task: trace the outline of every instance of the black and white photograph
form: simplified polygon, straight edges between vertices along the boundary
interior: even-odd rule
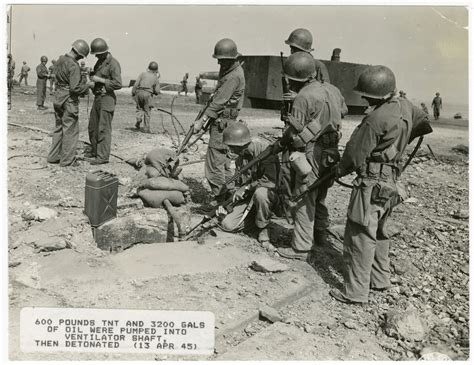
[[[261,4],[65,3],[3,4],[7,88],[3,94],[3,233],[2,332],[9,337],[3,341],[3,361],[420,361],[470,361],[469,240],[469,20],[472,4],[407,3]]]

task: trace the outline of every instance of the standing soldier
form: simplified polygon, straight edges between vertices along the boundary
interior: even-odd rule
[[[40,60],[40,64],[36,67],[37,79],[36,87],[37,99],[37,110],[46,110],[47,108],[44,104],[46,97],[47,81],[49,77],[49,72],[46,66],[48,59],[46,56],[42,56]]]
[[[98,59],[91,74],[91,81],[95,83],[91,90],[95,96],[90,115],[88,129],[91,146],[91,150],[84,156],[88,158],[93,158],[90,163],[93,165],[104,164],[109,162],[112,134],[112,123],[116,102],[116,97],[114,90],[122,89],[121,68],[119,62],[110,54],[107,43],[101,38],[95,38],[91,44],[91,53]]]
[[[85,92],[93,84],[87,85],[82,78],[78,60],[87,57],[89,53],[89,45],[83,40],[76,40],[72,45],[72,49],[66,54],[60,57],[55,65],[56,85],[53,104],[55,113],[56,124],[56,128],[53,133],[52,146],[47,159],[48,163],[58,163],[62,166],[76,166],[76,149],[79,136],[79,125],[78,121],[79,113],[79,96]]]
[[[81,60],[80,65],[81,76],[82,82],[87,83],[88,81],[90,70],[88,66],[87,68],[84,60]],[[90,89],[88,89],[80,95],[81,98],[85,98],[83,97],[88,96],[87,105],[88,103],[87,108],[89,105],[89,99]]]
[[[396,97],[396,81],[393,72],[385,66],[369,66],[360,76],[355,90],[374,108],[354,131],[347,144],[340,163],[334,168],[337,177],[342,177],[356,170],[357,176],[353,183],[353,187],[348,209],[344,240],[344,287],[342,291],[332,289],[329,294],[342,303],[367,303],[370,289],[385,290],[390,286],[389,241],[384,229],[384,225],[394,206],[400,202],[400,193],[395,184],[401,172],[402,156],[412,134],[412,127],[420,123],[428,121],[428,116],[406,99]]]
[[[202,81],[200,75],[198,76],[196,76],[195,89],[196,104],[200,104],[201,99],[202,95],[203,82]]]
[[[7,73],[8,71],[7,77],[7,81],[8,101],[8,110],[12,109],[11,108],[11,96],[13,85],[13,80],[15,73],[15,62],[12,57],[12,53],[8,53],[7,58]]]
[[[150,104],[153,95],[158,95],[160,91],[160,87],[158,73],[158,64],[154,61],[149,63],[148,69],[146,72],[142,72],[138,77],[132,89],[132,95],[135,99],[136,103],[136,123],[135,125],[136,129],[140,130],[140,125],[143,120],[144,123],[144,128],[143,132],[147,133],[151,133],[150,126]]]
[[[238,202],[228,214],[224,206],[219,206],[216,212],[221,219],[220,225],[223,230],[229,232],[241,231],[248,223],[257,227],[259,242],[264,243],[269,241],[268,226],[272,212],[272,207],[277,200],[276,186],[279,168],[279,160],[277,155],[270,156],[253,167],[250,172],[241,177],[233,197],[233,202]],[[270,143],[251,139],[250,132],[247,126],[239,122],[231,122],[223,132],[223,141],[229,148],[229,157],[235,159],[236,169],[243,167],[267,149]]]
[[[21,82],[24,78],[25,84],[25,86],[28,86],[28,74],[30,70],[30,68],[27,64],[26,61],[23,61],[23,64],[20,73],[19,85],[21,85]]]
[[[49,70],[50,86],[50,94],[52,94],[54,88],[55,80],[56,82],[55,71],[55,66],[56,60],[53,60],[51,61],[52,65],[47,69]]]
[[[427,107],[425,103],[423,102],[419,105],[421,105],[421,108],[425,114],[426,113],[428,116],[429,114],[429,112]]]
[[[187,83],[189,76],[189,75],[187,72],[183,77],[182,81],[181,82],[182,87],[178,94],[179,96],[183,91],[185,94],[186,97],[187,95],[188,90],[187,87]]]
[[[436,120],[438,120],[440,115],[440,111],[442,108],[442,99],[439,92],[436,92],[436,95],[432,102],[431,107],[432,105],[434,118]]]
[[[296,95],[288,121],[287,129],[291,127],[296,134],[292,147],[295,158],[299,156],[306,165],[306,169],[298,169],[295,163],[292,167],[295,177],[295,193],[299,194],[305,191],[309,185],[330,171],[331,166],[339,160],[338,143],[340,137],[341,119],[345,105],[344,100],[338,89],[328,89],[320,82],[315,79],[316,70],[313,57],[307,53],[297,52],[288,57],[284,64],[284,72],[290,83],[290,88]],[[329,222],[328,210],[325,204],[325,200],[330,183],[306,194],[294,207],[293,214],[295,223],[291,247],[278,247],[278,253],[285,258],[306,260],[314,242],[322,239],[326,239]]]
[[[194,133],[198,133],[209,119],[212,119],[210,125],[210,138],[205,160],[205,176],[211,188],[212,193],[217,202],[225,198],[222,193],[226,179],[230,177],[230,161],[227,156],[227,147],[223,142],[223,132],[229,122],[236,120],[242,107],[245,84],[244,72],[238,60],[239,55],[235,42],[230,39],[223,39],[215,44],[213,57],[217,59],[220,66],[219,77],[213,97],[202,117],[194,123]]]

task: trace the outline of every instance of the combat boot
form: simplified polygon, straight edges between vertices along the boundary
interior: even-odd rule
[[[268,230],[266,227],[261,229],[258,235],[258,241],[263,244],[266,243],[270,242]]]

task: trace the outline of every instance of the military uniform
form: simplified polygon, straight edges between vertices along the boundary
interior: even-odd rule
[[[11,106],[11,94],[13,86],[13,80],[15,72],[15,61],[10,57],[8,58],[7,67],[7,73],[8,71],[7,77],[7,81],[8,101],[8,107],[10,110]]]
[[[55,113],[56,127],[53,133],[52,146],[47,159],[51,163],[60,163],[61,166],[71,165],[75,160],[77,143],[79,136],[79,125],[78,121],[79,111],[79,96],[86,91],[88,87],[81,77],[80,67],[74,58],[67,54],[60,57],[55,65],[55,69],[57,80],[53,104]]]
[[[25,86],[28,86],[28,81],[27,83],[28,78],[28,74],[30,70],[30,68],[28,65],[24,64],[21,69],[20,74],[19,85],[21,85],[21,81],[24,79],[25,82]]]
[[[39,107],[43,107],[45,102],[47,85],[48,75],[48,68],[42,63],[41,63],[36,67],[37,79],[36,87],[37,89],[37,106]]]
[[[143,120],[145,126],[144,131],[150,133],[150,105],[151,99],[153,95],[158,95],[160,88],[159,79],[157,74],[151,71],[147,71],[140,74],[137,79],[133,87],[132,92],[132,96],[134,96],[136,101],[136,116],[137,124],[138,128],[140,124]]]
[[[55,65],[51,65],[48,70],[49,70],[50,80],[50,89],[51,93],[53,91],[56,80],[55,73]]]
[[[202,95],[202,91],[203,85],[201,80],[200,78],[196,80],[195,89],[196,104],[200,104],[200,102]]]
[[[245,81],[243,69],[237,61],[236,63],[225,72],[220,71],[219,80],[218,80],[212,101],[206,110],[204,115],[215,120],[210,125],[210,138],[205,160],[205,175],[214,195],[218,195],[227,179],[231,177],[230,165],[230,161],[227,156],[227,147],[223,142],[223,132],[228,123],[236,120],[243,103],[243,97],[245,86]]]
[[[311,80],[308,84],[303,87],[297,95],[293,103],[291,123],[298,133],[311,129],[312,139],[304,146],[300,147],[305,153],[307,159],[313,170],[305,178],[295,174],[295,194],[302,192],[307,186],[328,172],[331,163],[337,162],[338,152],[339,131],[341,126],[341,116],[345,106],[344,100],[338,89],[334,87],[330,87],[315,80]],[[295,224],[292,243],[293,249],[297,251],[308,251],[312,248],[313,242],[314,230],[323,230],[329,227],[329,216],[325,201],[329,184],[307,193],[295,206],[293,213]]]
[[[109,160],[111,147],[112,131],[112,123],[116,102],[116,97],[114,90],[122,89],[121,68],[119,63],[109,52],[104,60],[98,60],[93,69],[94,75],[105,79],[105,84],[96,82],[92,91],[95,96],[90,115],[88,129],[90,142],[92,147],[91,154],[97,156],[97,160],[104,162]]]
[[[442,107],[442,99],[440,96],[436,96],[433,100],[431,105],[433,109],[433,115],[436,120],[438,119],[440,115],[440,111]]]
[[[184,92],[186,97],[187,95],[188,90],[187,87],[187,83],[188,77],[189,76],[185,75],[182,80],[181,83],[182,88],[181,89],[178,94],[179,96],[181,92]]]
[[[230,232],[238,231],[244,228],[246,224],[254,223],[258,228],[263,229],[268,225],[271,216],[272,206],[277,198],[275,190],[279,169],[279,163],[278,156],[270,156],[269,158],[254,166],[251,170],[242,176],[237,184],[237,187],[246,186],[251,195],[234,206],[232,212],[225,216],[220,225],[223,230]],[[236,161],[236,168],[237,170],[251,161],[264,151],[270,144],[259,140],[252,140],[244,152]]]
[[[330,83],[330,78],[329,73],[325,64],[322,62],[316,59],[315,60],[316,75],[315,77],[317,81]]]
[[[346,147],[337,171],[337,176],[344,176],[355,170],[358,175],[354,181],[347,213],[347,220],[344,239],[344,289],[341,294],[348,300],[356,302],[367,302],[370,288],[384,289],[390,286],[389,249],[388,237],[384,229],[384,225],[393,208],[400,200],[400,196],[396,184],[399,175],[401,158],[409,140],[413,125],[429,117],[406,99],[395,97],[380,105],[367,115],[353,133]]]

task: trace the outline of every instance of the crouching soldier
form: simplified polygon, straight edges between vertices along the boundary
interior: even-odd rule
[[[233,201],[238,203],[233,206],[233,210],[229,212],[222,206],[218,206],[216,214],[221,218],[220,226],[224,231],[235,232],[242,230],[246,225],[254,223],[259,231],[258,238],[259,242],[264,243],[269,241],[269,237],[267,227],[269,223],[273,206],[278,201],[275,190],[279,169],[279,160],[277,155],[273,155],[258,163],[239,179],[236,185],[236,189],[233,195]],[[223,132],[223,142],[229,149],[228,155],[231,160],[235,160],[236,170],[244,166],[255,158],[269,146],[267,142],[251,139],[248,127],[239,122],[231,122]]]
[[[338,178],[356,171],[357,176],[354,181],[348,208],[344,240],[344,286],[342,291],[331,290],[329,294],[339,301],[350,304],[368,302],[369,289],[384,290],[390,287],[389,242],[384,225],[392,210],[403,198],[403,191],[396,184],[402,170],[401,165],[402,156],[408,143],[416,137],[418,126],[428,124],[428,131],[417,135],[430,133],[428,116],[406,99],[395,97],[396,89],[396,81],[393,72],[385,66],[370,66],[360,76],[355,91],[363,97],[375,109],[366,116],[355,130],[347,144],[340,163],[333,170]]]

